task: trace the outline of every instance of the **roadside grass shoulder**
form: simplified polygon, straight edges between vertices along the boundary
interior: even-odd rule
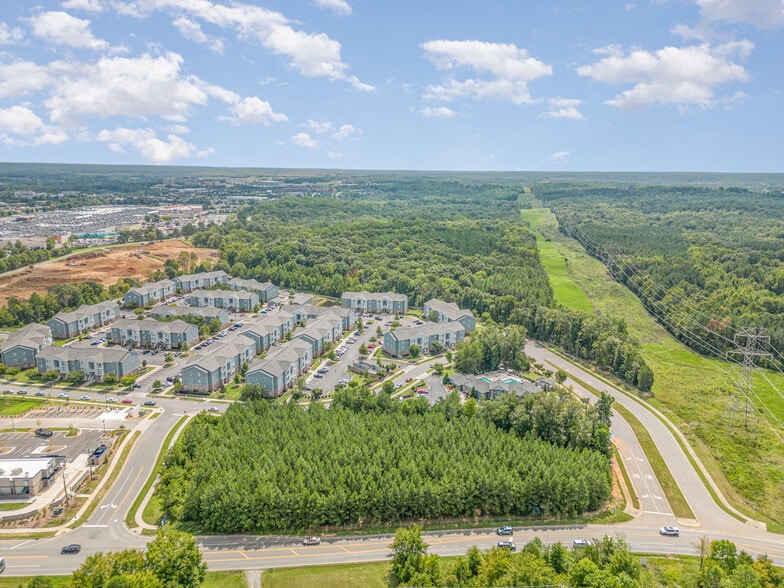
[[[586,253],[579,243],[558,233],[554,218],[548,209],[523,210],[523,218],[532,223],[532,227],[548,239],[553,248],[568,260],[569,278],[587,294],[597,312],[624,319],[630,332],[641,341],[642,355],[655,373],[654,393],[644,400],[667,416],[684,435],[724,496],[741,512],[766,522],[769,530],[784,529],[784,496],[781,492],[781,472],[784,468],[784,406],[781,401],[784,388],[784,375],[766,372],[769,382],[760,377],[754,384],[759,420],[756,435],[736,426],[730,434],[725,411],[732,398],[734,379],[727,362],[698,355],[673,338],[658,324],[634,295],[609,277],[603,264]]]

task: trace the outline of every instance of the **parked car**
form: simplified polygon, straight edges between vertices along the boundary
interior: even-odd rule
[[[497,543],[497,547],[501,549],[507,549],[513,552],[516,550],[516,546],[514,542],[512,541],[501,541]]]
[[[314,378],[320,379],[324,377],[323,376],[321,373],[316,373],[315,375],[314,373]]]
[[[153,400],[148,400],[143,403],[145,407],[146,406],[155,406],[156,404],[157,403]]]
[[[348,380],[344,378],[342,379],[340,379],[338,383],[342,385],[346,385],[348,384]]]
[[[43,428],[38,428],[35,432],[35,436],[44,438],[48,438],[52,436],[54,434],[51,430]]]
[[[307,538],[303,541],[303,545],[309,546],[310,545],[320,545],[321,541],[322,540],[318,537],[312,536]]]
[[[317,372],[321,374],[325,374],[329,372],[329,369],[325,367],[322,367],[318,369]]]
[[[665,526],[660,529],[659,532],[661,535],[672,536],[679,536],[679,530],[677,527],[671,526]]]
[[[69,397],[70,396],[66,393],[64,392],[58,394],[58,398],[64,399],[68,399]]]
[[[591,545],[590,541],[582,539],[575,539],[573,542],[573,547],[577,548],[586,547],[590,546]]]
[[[497,529],[496,532],[497,535],[513,535],[513,530],[511,526],[502,526]]]
[[[78,544],[71,544],[64,546],[61,550],[61,554],[77,554],[81,551],[81,546]]]

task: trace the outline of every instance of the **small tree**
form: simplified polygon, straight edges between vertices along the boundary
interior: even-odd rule
[[[356,322],[356,330],[361,331],[362,331],[364,327],[364,323],[362,319],[363,318],[358,318]]]
[[[427,555],[427,545],[422,539],[422,528],[416,525],[406,528],[401,528],[396,531],[394,539],[390,546],[392,562],[388,574],[388,579],[391,585],[395,586],[408,583],[411,578],[422,571],[424,557]]]
[[[435,323],[439,322],[439,314],[436,310],[432,310],[428,313],[427,318],[427,320],[431,322],[435,322]]]
[[[421,347],[417,345],[413,344],[415,345],[410,345],[409,350],[410,355],[412,359],[417,359],[419,356],[421,352]]]
[[[568,375],[563,369],[559,369],[555,372],[554,377],[555,379],[559,385],[562,385],[566,379],[567,379]]]
[[[116,384],[118,380],[117,375],[113,373],[108,373],[110,374],[105,374],[103,378],[103,382],[108,385],[112,385]]]
[[[156,539],[149,543],[144,557],[145,567],[167,586],[180,586],[184,588],[197,588],[205,578],[207,567],[203,561],[196,542],[192,536],[187,533],[165,527],[158,531]]]
[[[394,392],[394,383],[390,380],[386,380],[382,385],[381,391],[385,394],[390,395]]]
[[[78,370],[71,372],[67,375],[66,379],[70,384],[75,385],[79,384],[85,381],[86,377],[83,371]]]
[[[59,377],[59,372],[56,370],[47,370],[42,374],[42,378],[45,382],[49,382],[57,380]]]
[[[362,343],[359,348],[359,351],[360,355],[367,355],[368,351],[368,350],[367,346],[363,343]]]

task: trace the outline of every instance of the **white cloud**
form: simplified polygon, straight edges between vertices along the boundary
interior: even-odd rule
[[[28,61],[19,61],[8,64],[0,64],[0,98],[4,98],[17,96],[21,96],[44,89],[51,81],[51,76],[48,68]]]
[[[328,158],[333,159],[338,159],[342,157],[344,153],[335,151],[329,150],[326,154]]]
[[[335,133],[331,135],[333,139],[341,140],[345,140],[350,138],[356,134],[361,133],[361,130],[356,128],[350,124],[341,125]]]
[[[735,23],[747,23],[763,29],[772,28],[779,28],[784,26],[784,0],[695,0],[696,5],[700,8],[701,16],[708,21],[721,21]]]
[[[434,40],[422,44],[426,57],[432,61],[439,70],[450,72],[462,68],[470,69],[480,75],[490,76],[484,79],[472,78],[461,80],[450,77],[445,84],[428,85],[424,95],[424,99],[450,101],[464,97],[505,99],[517,104],[532,102],[527,83],[542,76],[552,75],[552,67],[528,55],[527,51],[512,44],[481,42],[477,40],[462,41]]]
[[[634,48],[626,55],[620,48],[613,46],[596,51],[607,56],[596,63],[579,67],[577,71],[579,75],[589,77],[596,81],[612,84],[634,84],[633,88],[618,95],[606,103],[627,110],[637,110],[657,104],[674,105],[681,109],[696,105],[707,108],[713,106],[716,101],[714,90],[719,85],[731,82],[744,82],[749,78],[746,69],[731,60],[736,57],[745,58],[753,48],[752,42],[744,40],[713,46],[705,44],[682,47],[666,47],[655,52]]]
[[[583,104],[582,100],[576,99],[554,98],[547,101],[550,107],[548,110],[540,115],[545,118],[563,118],[575,120],[583,120],[584,118],[582,114],[577,107]]]
[[[328,121],[322,122],[317,121],[310,119],[304,123],[301,123],[299,126],[305,127],[318,134],[324,133],[332,129],[333,127],[332,123]]]
[[[146,54],[136,58],[103,58],[92,64],[60,64],[59,79],[56,84],[52,84],[52,95],[46,102],[52,120],[64,124],[80,124],[83,117],[88,115],[97,117],[126,116],[134,118],[157,116],[181,123],[189,115],[194,105],[205,105],[208,100],[208,91],[217,87],[206,85],[195,77],[181,78],[179,70],[183,59],[173,52],[162,56],[154,57]],[[54,63],[49,69],[59,69]]]
[[[221,40],[206,34],[202,31],[200,25],[196,22],[185,17],[178,17],[173,22],[174,26],[178,29],[182,36],[187,39],[208,46],[213,53],[222,54],[225,46]]]
[[[351,6],[344,0],[314,0],[314,4],[319,8],[331,10],[335,13],[341,15],[349,15],[353,12]]]
[[[9,145],[26,145],[59,144],[64,142],[69,138],[63,129],[45,124],[33,111],[28,108],[20,106],[13,106],[9,108],[0,109],[0,142]]]
[[[105,9],[101,0],[65,0],[61,3],[61,7],[67,9],[82,10],[90,12],[101,12]]]
[[[87,48],[97,50],[108,48],[108,42],[95,38],[90,31],[90,21],[74,17],[63,11],[51,11],[38,14],[29,19],[34,35],[52,43],[77,48]]]
[[[233,29],[241,40],[255,40],[274,54],[284,56],[296,71],[307,77],[325,77],[332,80],[342,80],[362,91],[373,91],[374,87],[361,81],[355,76],[347,75],[348,66],[341,58],[341,44],[323,33],[308,33],[295,29],[286,15],[255,5],[240,2],[224,4],[207,0],[137,0],[123,4],[123,13],[141,17],[155,10],[173,10],[178,18],[185,14],[190,14],[192,18],[226,29]]]
[[[438,107],[426,107],[419,110],[418,113],[426,117],[441,118],[450,118],[456,116],[457,113],[453,110],[449,108],[444,106]]]
[[[231,109],[234,115],[233,117],[222,117],[226,120],[230,120],[236,124],[254,125],[259,124],[269,125],[274,122],[284,122],[289,120],[285,114],[275,112],[272,108],[269,102],[260,99],[255,97],[247,97],[235,104]]]
[[[302,147],[313,149],[318,149],[319,145],[318,141],[314,140],[308,133],[304,132],[300,132],[292,136],[290,140],[292,144],[297,146]]]
[[[139,152],[148,162],[155,164],[165,164],[179,159],[193,157],[202,157],[212,153],[212,149],[198,151],[196,147],[175,134],[169,134],[165,141],[158,138],[155,131],[149,128],[133,129],[120,127],[113,130],[103,129],[96,136],[97,140],[108,144],[109,148],[115,152],[124,152],[126,147],[132,148]]]
[[[22,40],[23,36],[23,31],[19,28],[15,28],[11,29],[6,23],[0,21],[0,45],[14,44]]]
[[[568,163],[568,158],[572,152],[567,150],[565,151],[556,152],[551,155],[549,159],[553,162],[557,164]]]

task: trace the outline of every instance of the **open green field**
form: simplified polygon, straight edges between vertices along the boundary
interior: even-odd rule
[[[780,393],[784,388],[784,377],[778,374],[766,374],[772,385],[760,376],[754,383],[759,412],[756,436],[739,426],[729,427],[730,418],[726,410],[730,404],[734,381],[727,362],[703,357],[691,351],[668,334],[649,314],[637,298],[624,287],[610,278],[603,264],[587,254],[580,244],[558,232],[556,219],[548,209],[535,208],[523,211],[523,217],[559,255],[568,261],[566,279],[571,281],[587,295],[595,311],[623,318],[627,323],[630,332],[640,340],[643,356],[655,373],[653,396],[646,400],[669,417],[684,434],[725,495],[738,509],[767,523],[770,531],[784,531],[784,425],[784,398]],[[560,303],[574,308],[567,297],[563,301],[556,296]]]
[[[31,398],[24,398],[9,396],[2,396],[0,399],[0,416],[16,416],[25,413],[30,410],[35,408],[44,401]]]
[[[385,579],[389,564],[385,561],[368,563],[297,567],[289,568],[276,568],[265,570],[262,576],[262,587],[267,588],[310,588],[314,586],[321,588],[386,588],[388,584]]]
[[[593,312],[593,305],[584,290],[571,279],[568,264],[568,259],[559,251],[549,239],[544,237],[541,232],[536,232],[537,244],[542,264],[547,272],[556,302],[561,305],[587,312]],[[540,226],[546,224],[555,226],[557,222],[553,214],[547,209],[538,208],[521,210],[523,220],[534,226]]]

